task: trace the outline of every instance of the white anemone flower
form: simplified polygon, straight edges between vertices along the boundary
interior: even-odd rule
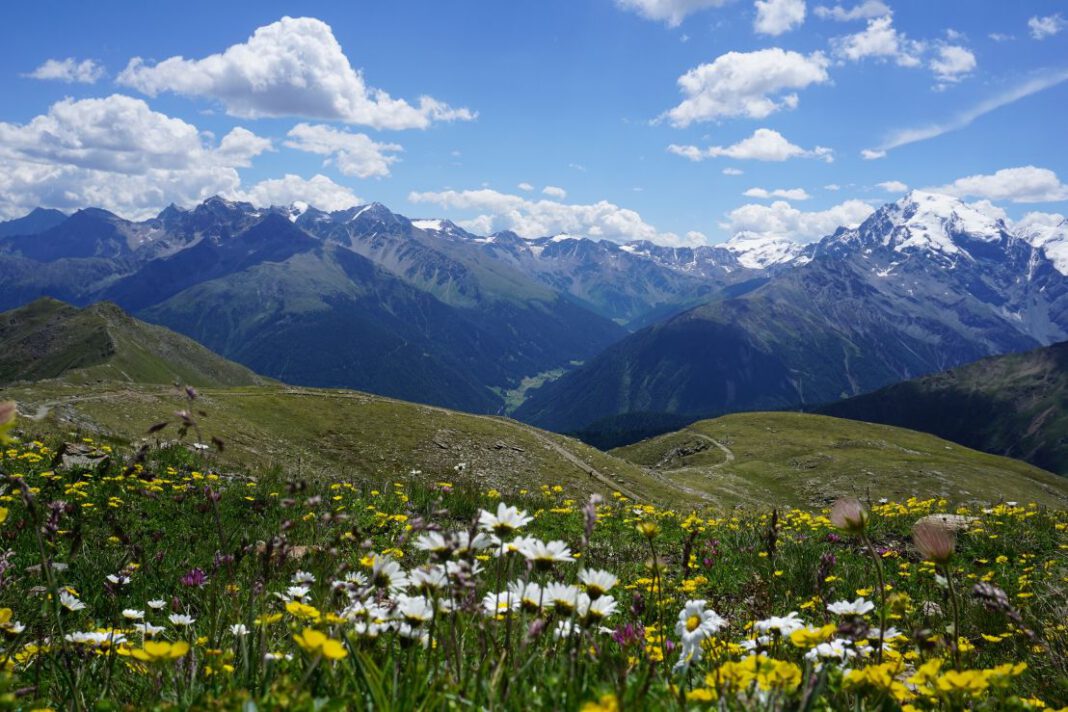
[[[175,613],[170,615],[168,618],[172,625],[179,627],[187,627],[192,625],[196,622],[194,618],[186,614],[179,614]]]
[[[134,625],[134,630],[140,633],[145,637],[152,637],[158,634],[164,630],[164,626],[157,626],[145,621]]]
[[[848,616],[864,616],[875,608],[875,604],[861,597],[859,597],[853,601],[840,601],[832,603],[827,606],[828,611],[837,615]]]
[[[757,632],[766,633],[774,632],[785,638],[805,626],[804,621],[799,618],[799,614],[795,611],[790,613],[785,616],[773,616],[755,623],[754,628]]]
[[[706,608],[706,600],[688,600],[679,614],[675,630],[680,637],[684,646],[697,644],[716,633],[725,625],[726,621],[713,610]]]

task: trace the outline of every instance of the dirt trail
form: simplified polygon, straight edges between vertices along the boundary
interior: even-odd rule
[[[720,442],[708,436],[701,433],[690,431],[693,435],[712,444],[721,450],[724,454],[726,458],[724,462],[702,468],[704,469],[719,469],[735,461],[736,457],[732,450]]]

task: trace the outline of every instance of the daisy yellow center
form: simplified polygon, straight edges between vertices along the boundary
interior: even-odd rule
[[[686,619],[686,628],[688,632],[692,632],[697,629],[700,625],[701,621],[700,617],[696,615],[692,615]]]

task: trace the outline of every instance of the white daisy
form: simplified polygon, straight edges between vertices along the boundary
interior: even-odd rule
[[[585,569],[580,572],[579,577],[580,582],[584,585],[587,593],[591,599],[596,599],[611,590],[618,583],[618,578],[613,574],[607,571],[601,570],[593,570]]]
[[[172,624],[178,627],[187,627],[192,625],[196,622],[194,618],[186,614],[179,614],[175,613],[170,615],[168,618]]]
[[[520,510],[513,506],[507,506],[502,501],[498,505],[496,514],[485,510],[480,510],[479,525],[485,532],[500,536],[512,533],[520,529],[532,521],[533,517],[529,516],[525,510]]]
[[[86,604],[76,597],[65,590],[60,590],[59,595],[61,605],[71,611],[78,611],[87,608]]]

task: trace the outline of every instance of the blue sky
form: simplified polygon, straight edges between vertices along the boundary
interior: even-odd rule
[[[1068,147],[1063,107],[1068,106],[1068,13],[1063,2],[810,0],[604,0],[242,3],[31,3],[9,6],[0,36],[0,217],[14,217],[39,203],[70,210],[90,203],[142,218],[172,201],[188,205],[215,192],[260,203],[303,201],[334,207],[375,199],[408,216],[449,216],[478,231],[512,228],[529,236],[567,231],[620,240],[647,238],[665,242],[718,242],[741,230],[812,240],[911,188],[939,188],[970,201],[990,200],[1014,220],[1031,211],[1065,212]]]

